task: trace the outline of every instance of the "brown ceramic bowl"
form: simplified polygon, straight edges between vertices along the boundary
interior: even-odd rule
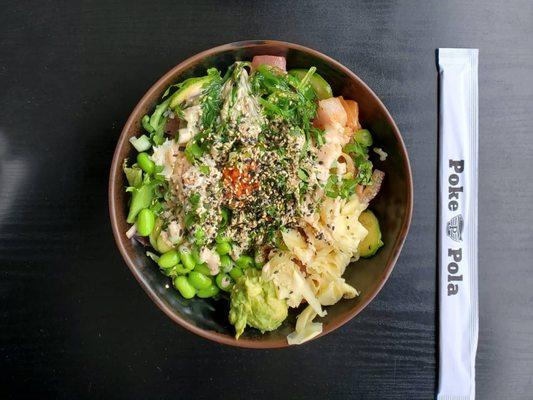
[[[126,221],[128,196],[124,193],[125,181],[121,167],[124,158],[134,156],[134,151],[128,141],[129,137],[140,134],[142,116],[151,111],[169,85],[189,77],[204,75],[207,68],[215,66],[223,70],[236,60],[250,60],[254,55],[267,54],[286,56],[288,68],[305,68],[316,66],[319,72],[332,86],[334,94],[359,102],[361,124],[371,130],[375,139],[375,145],[384,149],[388,154],[387,161],[375,163],[386,175],[381,192],[371,205],[379,218],[385,244],[373,258],[361,260],[347,268],[344,276],[347,282],[357,288],[362,294],[355,299],[343,300],[333,306],[327,307],[328,315],[321,319],[323,326],[322,336],[341,326],[359,313],[378,293],[390,274],[398,257],[407,234],[410,223],[412,210],[412,180],[408,156],[399,131],[388,111],[373,91],[356,75],[338,62],[319,52],[296,44],[274,41],[246,41],[223,45],[200,53],[186,60],[168,72],[151,87],[137,105],[124,126],[115,151],[110,173],[109,192],[110,216],[114,235],[119,249],[132,273],[152,300],[175,322],[200,336],[222,343],[236,346],[256,348],[274,348],[287,346],[286,337],[294,328],[296,312],[292,313],[278,330],[264,334],[249,328],[239,340],[234,339],[234,330],[228,321],[228,305],[224,300],[202,299],[184,300],[172,287],[169,280],[159,272],[158,268],[145,254],[145,250],[134,240],[127,239],[125,233],[129,227]]]

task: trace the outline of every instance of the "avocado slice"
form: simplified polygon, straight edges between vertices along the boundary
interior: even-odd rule
[[[319,100],[330,98],[334,95],[333,94],[331,87],[327,81],[321,76],[316,72],[310,77],[309,83],[316,95]],[[303,69],[291,69],[288,73],[293,76],[301,80],[304,78],[308,71],[309,70]]]
[[[179,90],[172,95],[170,99],[169,106],[172,109],[174,109],[182,103],[188,99],[197,96],[202,93],[203,88],[207,83],[213,79],[210,75],[202,77],[194,78],[190,78],[184,81],[182,85]]]
[[[379,221],[373,212],[369,210],[364,210],[361,214],[359,218],[359,222],[367,229],[368,233],[364,240],[359,243],[358,250],[360,256],[364,258],[368,258],[374,255],[384,244],[381,239],[382,237],[379,225]]]

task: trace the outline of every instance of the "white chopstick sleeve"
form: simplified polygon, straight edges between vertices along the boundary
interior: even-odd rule
[[[478,163],[478,49],[442,49],[438,50],[439,90],[439,294],[439,371],[438,400],[473,400],[475,396],[475,365],[478,337],[477,227]]]

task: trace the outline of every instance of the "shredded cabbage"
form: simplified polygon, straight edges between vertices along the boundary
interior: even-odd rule
[[[322,323],[317,323],[313,321],[317,314],[310,305],[303,311],[301,312],[297,318],[297,322],[296,324],[295,331],[287,336],[287,340],[289,345],[296,345],[301,344],[312,339],[317,336],[322,332]]]

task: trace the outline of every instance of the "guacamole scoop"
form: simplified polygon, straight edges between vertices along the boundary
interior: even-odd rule
[[[231,294],[229,319],[230,323],[234,325],[236,330],[236,338],[238,339],[245,329],[246,325],[258,329],[262,332],[276,330],[287,317],[288,313],[288,305],[284,299],[281,300],[277,298],[276,291],[273,283],[262,279],[260,271],[250,268],[238,280],[232,289]]]

